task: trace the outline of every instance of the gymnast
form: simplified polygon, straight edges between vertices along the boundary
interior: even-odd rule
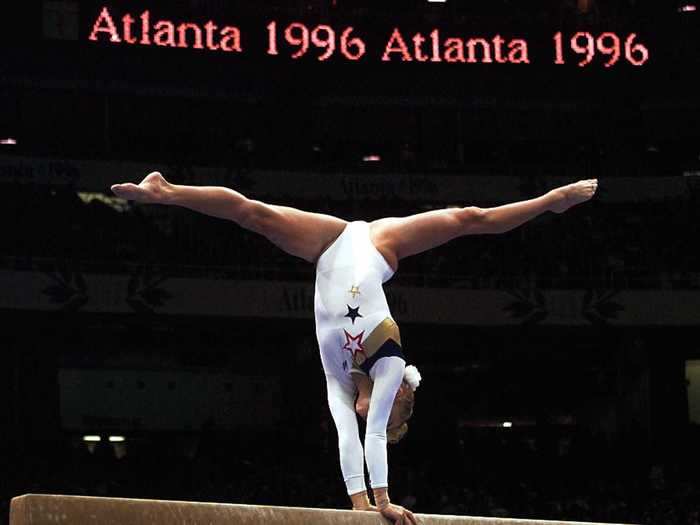
[[[554,189],[536,198],[490,208],[466,207],[435,210],[404,217],[384,218],[370,222],[359,221],[349,222],[336,217],[253,200],[232,189],[213,186],[188,186],[169,183],[159,172],[152,172],[139,183],[114,184],[110,189],[119,197],[138,202],[181,206],[211,216],[233,221],[242,227],[262,235],[285,252],[316,265],[314,306],[317,338],[326,381],[329,408],[338,432],[340,465],[353,510],[375,510],[398,525],[416,525],[416,519],[410,511],[390,502],[388,484],[387,442],[397,442],[406,432],[420,375],[415,367],[406,365],[398,327],[391,315],[382,286],[397,270],[399,261],[466,235],[504,233],[548,211],[560,213],[591,198],[597,189],[597,179],[585,180]],[[364,479],[365,460],[376,507],[370,503]],[[364,451],[360,438],[356,413],[366,420]]]

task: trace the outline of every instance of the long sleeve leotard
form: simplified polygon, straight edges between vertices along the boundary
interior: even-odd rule
[[[365,490],[363,459],[367,462],[371,486],[375,488],[388,487],[388,475],[386,445],[386,428],[395,396],[403,378],[405,362],[400,351],[400,338],[396,324],[391,316],[382,285],[393,276],[393,270],[373,244],[369,235],[369,225],[361,220],[348,224],[343,232],[317,261],[314,305],[317,337],[327,385],[329,407],[338,432],[340,463],[348,494],[354,494]],[[374,383],[367,420],[364,455],[354,408],[356,392],[351,373],[368,373]],[[392,341],[399,349],[391,352],[377,352],[386,341]]]

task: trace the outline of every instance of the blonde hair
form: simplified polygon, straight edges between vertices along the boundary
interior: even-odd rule
[[[387,441],[391,444],[395,444],[399,442],[406,434],[408,430],[408,425],[405,421],[401,426],[387,431]]]
[[[409,389],[406,395],[400,399],[397,400],[398,412],[400,417],[403,422],[401,425],[392,429],[387,429],[387,442],[394,445],[404,438],[408,430],[407,420],[411,418],[415,400],[415,395],[413,391]]]

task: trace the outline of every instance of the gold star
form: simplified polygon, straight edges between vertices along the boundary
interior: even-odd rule
[[[353,295],[353,299],[357,296],[355,295],[360,295],[361,293],[358,286],[353,285],[349,291],[347,292],[350,293]]]

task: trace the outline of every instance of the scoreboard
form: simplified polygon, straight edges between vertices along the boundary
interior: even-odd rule
[[[416,63],[425,62],[455,64],[508,64],[530,65],[534,61],[548,61],[557,65],[565,65],[570,59],[579,67],[591,66],[597,62],[608,68],[624,62],[637,67],[643,67],[650,59],[650,51],[636,33],[624,34],[608,31],[595,34],[588,31],[577,31],[571,35],[557,30],[552,36],[552,49],[549,57],[532,57],[527,37],[504,37],[499,34],[466,36],[446,33],[437,27],[415,32],[402,30],[397,24],[387,33],[384,44],[375,49],[368,49],[367,39],[359,28],[326,23],[312,24],[296,21],[286,23],[273,19],[257,29],[258,34],[253,36],[248,34],[257,30],[253,26],[244,30],[235,25],[229,25],[209,19],[203,24],[192,21],[153,17],[148,9],[137,15],[128,12],[122,13],[105,5],[100,10],[87,37],[92,43],[107,42],[119,45],[151,46],[237,54],[252,53],[244,41],[251,39],[260,40],[263,33],[265,40],[264,55],[277,57],[283,55],[293,60],[340,61],[361,62],[365,61]]]
[[[538,96],[552,100],[572,94],[596,98],[662,97],[666,94],[693,93],[695,71],[700,64],[700,33],[697,14],[666,10],[657,17],[642,16],[607,19],[476,16],[427,16],[419,11],[374,12],[370,6],[361,14],[351,10],[293,11],[274,8],[266,3],[82,0],[70,16],[44,13],[43,49],[29,53],[15,62],[18,70],[36,62],[36,68],[53,70],[70,78],[87,78],[96,85],[123,84],[134,87],[157,84],[175,89],[184,86],[202,93],[222,92],[247,96],[429,96],[433,97]],[[13,66],[11,57],[4,64],[11,70]]]

